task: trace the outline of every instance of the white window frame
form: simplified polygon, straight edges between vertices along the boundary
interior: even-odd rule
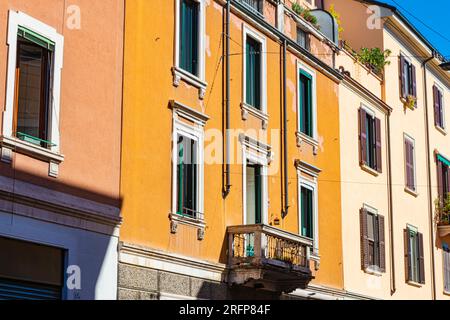
[[[254,150],[244,142],[241,141],[242,149],[242,194],[243,216],[243,225],[247,224],[247,166],[247,162],[258,165],[261,165],[262,185],[262,193],[261,197],[262,201],[262,205],[261,220],[262,224],[268,224],[268,205],[269,201],[268,194],[268,171],[269,159],[270,157],[265,150]]]
[[[439,83],[435,81],[434,84],[439,91],[442,95],[442,107],[441,105],[442,111],[442,118],[443,126],[437,125],[436,126],[438,130],[443,131],[444,134],[446,134],[446,125],[445,106],[445,90],[444,90],[442,85]]]
[[[243,25],[243,43],[242,47],[243,53],[242,57],[243,75],[242,85],[243,91],[243,95],[242,106],[244,110],[251,113],[261,119],[267,121],[267,65],[267,49],[266,40],[264,36],[258,33],[246,25]],[[246,104],[246,64],[247,48],[246,44],[247,40],[247,37],[251,37],[253,39],[257,41],[261,44],[261,100],[261,111],[255,108]]]
[[[417,196],[418,192],[417,170],[416,157],[416,153],[415,140],[411,136],[406,133],[404,133],[404,141],[407,140],[411,142],[412,142],[414,152],[413,153],[413,160],[414,180],[414,184],[415,190],[413,190],[407,187],[407,181],[406,160],[405,144],[403,144],[404,164],[404,175],[405,191],[406,191],[413,194],[413,195]]]
[[[204,121],[188,115],[180,110],[176,109],[173,113],[172,150],[172,211],[171,216],[180,219],[181,216],[177,214],[177,161],[178,157],[177,146],[177,136],[181,135],[196,141],[197,151],[197,160],[198,164],[197,177],[198,184],[197,185],[197,210],[203,217],[203,219],[191,219],[198,221],[205,221],[204,214],[204,127],[205,123]],[[195,123],[191,125],[181,120],[182,118]]]
[[[10,10],[9,13],[8,36],[7,41],[8,47],[8,60],[6,86],[6,102],[5,111],[3,115],[3,127],[2,131],[3,137],[3,142],[13,147],[26,150],[29,153],[35,154],[45,158],[60,162],[64,159],[60,155],[60,130],[59,126],[60,112],[61,76],[63,64],[64,38],[56,29],[22,12],[18,12]],[[24,27],[37,33],[54,42],[55,46],[53,58],[54,59],[53,80],[52,104],[49,106],[50,116],[50,131],[49,140],[56,145],[48,149],[33,145],[20,140],[13,136],[13,121],[16,74],[18,30],[19,26]]]
[[[313,243],[313,249],[310,256],[318,258],[319,256],[319,219],[318,214],[319,210],[318,193],[318,174],[310,170],[306,170],[302,167],[298,167],[297,170],[298,190],[297,194],[298,208],[298,234],[302,237],[301,227],[302,229],[302,221],[301,210],[302,206],[301,197],[301,188],[307,188],[313,192],[313,229],[314,234]],[[312,179],[308,179],[301,174],[304,173],[312,177]]]
[[[296,88],[297,94],[296,93],[297,99],[297,120],[296,118],[297,125],[297,129],[298,135],[307,140],[311,140],[314,144],[318,145],[318,129],[317,122],[318,124],[317,117],[317,85],[316,81],[317,77],[316,71],[308,66],[297,60],[297,72],[296,76],[297,80],[297,84]],[[300,94],[299,90],[300,84],[300,71],[307,73],[311,76],[312,80],[311,88],[312,100],[312,114],[313,136],[311,137],[301,132],[300,116]]]
[[[198,47],[199,61],[198,66],[199,70],[199,74],[195,75],[181,68],[179,63],[180,45],[180,7],[181,9],[180,0],[175,0],[175,42],[174,63],[174,67],[172,68],[173,78],[173,84],[176,88],[180,85],[180,81],[182,80],[199,89],[199,98],[204,99],[208,85],[205,79],[205,41],[206,19],[206,13],[205,15],[206,7],[205,0],[192,0],[199,3],[199,32],[198,41],[199,39]]]

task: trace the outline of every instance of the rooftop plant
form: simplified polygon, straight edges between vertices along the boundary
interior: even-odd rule
[[[390,64],[389,58],[392,52],[388,49],[384,51],[378,48],[362,48],[357,54],[356,52],[356,57],[360,62],[373,70],[376,74],[380,75],[382,72],[385,66]]]
[[[296,2],[292,4],[292,10],[308,22],[312,24],[316,29],[320,29],[320,26],[316,23],[318,23],[317,18],[313,15],[311,14],[310,10],[303,7],[297,2]]]

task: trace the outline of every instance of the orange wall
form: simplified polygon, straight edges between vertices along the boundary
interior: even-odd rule
[[[124,221],[121,231],[121,240],[174,253],[215,262],[224,262],[226,246],[225,238],[227,226],[242,224],[242,164],[231,164],[231,192],[226,199],[222,199],[222,165],[205,165],[205,219],[207,224],[204,241],[197,241],[197,229],[179,224],[177,234],[170,234],[171,188],[171,149],[172,111],[168,107],[170,100],[175,100],[204,113],[211,117],[205,127],[205,133],[210,129],[222,130],[222,69],[221,58],[223,45],[221,41],[223,10],[217,1],[206,1],[206,79],[208,86],[204,101],[198,99],[198,90],[182,81],[179,87],[174,87],[172,73],[174,49],[174,0],[128,0],[126,13],[124,111],[121,195],[123,199],[123,211]],[[296,148],[297,114],[296,107],[296,59],[292,53],[287,54],[288,79],[289,201],[291,208],[281,227],[298,234],[297,175],[294,163],[295,159],[302,159],[323,170],[319,178],[320,246],[322,258],[316,283],[342,288],[342,259],[341,255],[339,165],[338,85],[326,76],[317,71],[319,134],[319,154],[313,157],[311,148]],[[267,48],[267,101],[269,118],[267,143],[277,150],[271,166],[277,166],[279,170],[268,176],[269,204],[268,213],[269,223],[278,217],[281,221],[282,196],[280,133],[270,136],[271,129],[278,130],[281,124],[282,101],[281,96],[281,44],[266,36]],[[237,129],[261,129],[261,122],[250,115],[247,121],[242,121],[240,104],[242,100],[242,20],[232,13],[231,26],[231,127]],[[240,150],[239,144],[235,142],[236,150]]]
[[[8,10],[20,11],[54,28],[64,36],[64,63],[62,71],[60,116],[61,152],[66,158],[59,168],[58,179],[48,178],[48,164],[17,153],[14,163],[16,177],[28,181],[55,189],[117,205],[119,197],[122,81],[124,1],[108,0],[97,1],[85,0],[72,0],[68,1],[58,0],[2,0],[0,4],[0,38],[2,39],[0,47],[0,96],[5,97],[6,76],[8,48],[7,43]],[[78,5],[81,13],[81,29],[68,29],[66,22],[70,15],[66,10],[71,5]],[[12,166],[1,163],[0,169],[4,175],[13,175]]]

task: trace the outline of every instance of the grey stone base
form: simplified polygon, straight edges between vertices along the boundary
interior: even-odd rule
[[[274,300],[286,298],[286,296],[277,293],[239,286],[234,286],[230,287],[225,283],[218,282],[177,274],[155,269],[145,268],[127,264],[119,263],[118,286],[118,300],[159,300],[162,296],[172,295],[182,297],[198,299],[221,300]]]

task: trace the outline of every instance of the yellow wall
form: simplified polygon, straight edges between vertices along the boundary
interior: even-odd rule
[[[206,1],[206,80],[208,84],[205,100],[199,100],[197,89],[182,81],[179,87],[174,87],[171,70],[174,58],[174,0],[127,0],[126,7],[124,105],[121,194],[123,198],[123,225],[121,231],[121,241],[128,242],[204,260],[225,263],[226,241],[226,226],[242,224],[242,164],[231,164],[231,192],[226,199],[222,199],[222,164],[204,166],[205,199],[204,206],[206,224],[205,239],[201,241],[197,240],[197,229],[179,224],[177,234],[171,234],[169,230],[171,205],[171,151],[172,111],[168,108],[170,100],[175,100],[204,113],[211,117],[205,127],[205,133],[210,129],[222,130],[222,62],[221,58],[223,46],[221,42],[223,11],[220,3],[212,0]],[[312,156],[312,149],[307,147],[297,148],[295,133],[297,129],[296,96],[296,58],[290,52],[287,58],[288,78],[289,200],[291,207],[288,215],[281,225],[285,229],[298,234],[297,176],[294,164],[295,159],[301,159],[323,170],[319,177],[319,219],[321,264],[314,283],[342,288],[342,267],[340,197],[338,96],[338,84],[317,70],[319,151],[317,156]],[[281,219],[282,197],[280,134],[270,135],[272,129],[279,129],[281,124],[281,44],[266,36],[267,46],[267,101],[269,118],[267,143],[278,149],[271,165],[279,168],[268,177],[269,203],[268,215],[270,223],[276,217]],[[242,31],[243,21],[232,13],[231,29],[231,127],[237,129],[261,129],[261,122],[249,116],[247,121],[242,121],[240,105],[242,101]]]

